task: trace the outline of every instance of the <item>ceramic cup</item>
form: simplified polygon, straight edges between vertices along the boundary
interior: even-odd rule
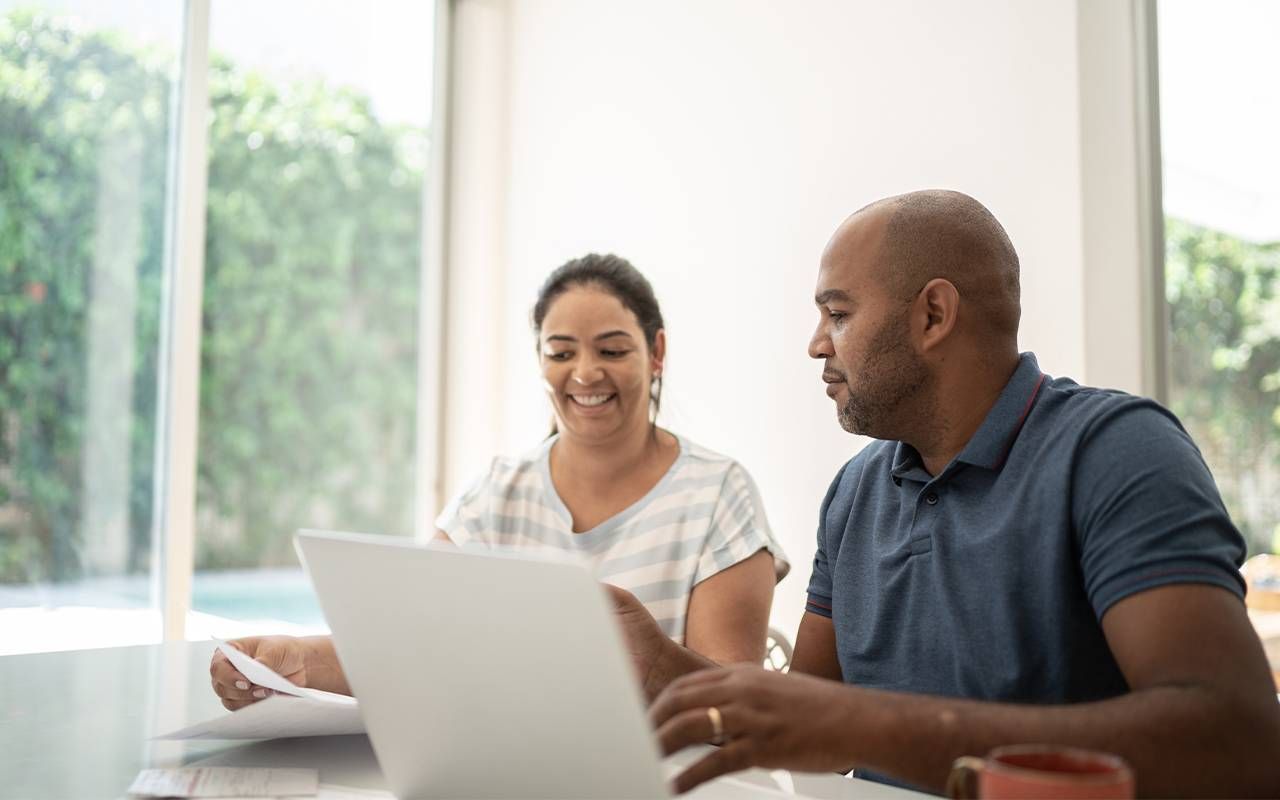
[[[965,756],[954,761],[947,785],[947,795],[952,798],[980,798],[984,800],[1055,798],[1062,800],[1127,800],[1134,797],[1135,785],[1132,771],[1123,759],[1110,754],[1053,745],[1028,744],[995,748],[984,758]]]

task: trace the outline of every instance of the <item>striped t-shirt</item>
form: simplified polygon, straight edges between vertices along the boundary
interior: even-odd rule
[[[778,581],[790,567],[768,524],[758,490],[742,465],[678,436],[679,456],[659,481],[642,499],[590,530],[574,534],[571,514],[555,490],[550,474],[549,455],[555,436],[520,458],[495,458],[488,472],[447,505],[435,523],[456,545],[566,551],[580,555],[599,579],[630,591],[643,603],[667,635],[683,644],[689,595],[696,584],[766,548],[773,555]]]

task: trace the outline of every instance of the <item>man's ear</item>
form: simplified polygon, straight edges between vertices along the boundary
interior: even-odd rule
[[[948,338],[954,328],[958,318],[960,295],[954,284],[945,279],[935,278],[927,283],[917,296],[913,315],[919,322],[918,332],[921,351],[927,351],[936,347]]]

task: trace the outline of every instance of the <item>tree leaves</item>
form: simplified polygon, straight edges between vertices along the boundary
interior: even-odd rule
[[[1166,292],[1170,313],[1170,378],[1173,410],[1181,417],[1206,456],[1236,522],[1249,538],[1251,552],[1273,550],[1276,521],[1280,519],[1280,445],[1280,281],[1280,244],[1256,244],[1169,217],[1166,221]]]
[[[412,526],[419,232],[426,131],[382,125],[363,94],[314,81],[283,84],[214,56],[210,70],[211,119],[198,470],[198,567],[295,563],[290,534],[303,524],[406,533]],[[133,45],[107,34],[76,31],[51,17],[19,11],[0,19],[0,582],[74,578],[82,573],[84,498],[81,456],[85,433],[88,315],[94,295],[95,230],[106,141],[141,142],[133,407],[129,459],[129,570],[146,571],[150,558],[167,169],[174,55]]]

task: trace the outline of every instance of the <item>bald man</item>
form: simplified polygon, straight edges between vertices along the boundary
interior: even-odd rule
[[[1033,355],[1017,351],[1020,263],[1000,222],[976,200],[958,192],[924,191],[881,200],[853,214],[836,231],[822,256],[815,298],[821,320],[809,346],[845,431],[877,438],[839,470],[821,507],[817,551],[790,675],[749,668],[711,669],[654,632],[625,595],[616,595],[648,693],[657,695],[650,712],[665,753],[708,740],[724,744],[677,777],[680,792],[723,773],[753,767],[860,772],[940,791],[954,759],[1014,743],[1055,743],[1119,753],[1132,764],[1143,795],[1280,795],[1280,710],[1261,645],[1245,614],[1239,565],[1246,549],[1195,446],[1174,416],[1152,401],[1044,375]]]

